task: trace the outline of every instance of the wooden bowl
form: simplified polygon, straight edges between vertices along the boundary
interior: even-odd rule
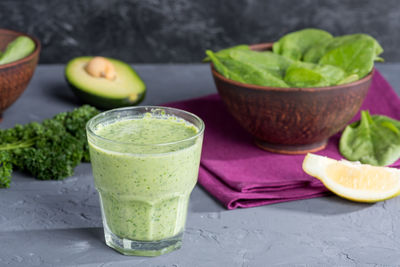
[[[217,72],[211,63],[212,73],[218,92],[229,111],[239,124],[255,138],[256,145],[265,150],[273,152],[288,154],[300,154],[317,151],[325,148],[328,138],[342,130],[357,113],[366,95],[372,81],[373,71],[360,80],[346,84],[334,86],[315,88],[284,88],[261,86],[240,83],[226,78]],[[259,51],[271,49],[272,43],[251,45],[251,49]]]
[[[19,36],[26,36],[32,39],[35,43],[36,47],[33,53],[22,59],[6,64],[0,65],[0,119],[3,112],[16,101],[26,88],[31,78],[32,77],[38,61],[41,46],[39,40],[29,35],[11,30],[0,29],[0,50],[3,51],[9,43]]]

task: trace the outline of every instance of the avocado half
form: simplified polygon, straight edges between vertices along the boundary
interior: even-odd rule
[[[77,57],[68,62],[65,69],[65,76],[68,83],[75,95],[85,102],[101,109],[109,109],[126,106],[137,105],[144,99],[146,91],[146,87],[143,81],[131,66],[119,60],[107,58],[114,66],[116,73],[116,78],[112,80],[94,77],[86,72],[85,67],[87,64],[93,57]]]

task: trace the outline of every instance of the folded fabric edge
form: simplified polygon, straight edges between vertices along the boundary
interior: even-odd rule
[[[207,166],[207,164],[202,161],[201,166],[205,169],[216,179],[217,179],[227,187],[231,188],[230,189],[239,193],[253,193],[272,192],[294,188],[310,186],[323,185],[320,181],[316,179],[311,180],[300,180],[276,182],[270,182],[269,178],[268,176],[264,177],[266,182],[264,183],[251,183],[250,185],[246,182],[231,182],[231,184],[227,182],[228,178],[220,177],[224,174],[219,174],[211,168]]]
[[[204,164],[201,161],[200,163],[200,167],[206,171],[212,178],[217,180],[219,181],[221,185],[225,186],[228,189],[239,193],[242,191],[238,191],[237,188],[231,186],[218,176],[214,171],[209,168]]]
[[[241,193],[255,193],[272,192],[294,188],[313,186],[323,186],[323,184],[317,179],[288,180],[281,181],[277,182],[273,182],[269,179],[268,174],[266,174],[264,183],[258,183],[238,182],[234,181],[228,182],[229,178],[223,175],[225,173],[218,173],[218,170],[209,167],[208,161],[202,160],[201,162],[201,166],[216,179],[217,179],[223,184],[227,187],[236,192]]]
[[[266,199],[260,198],[258,199],[253,197],[249,198],[243,198],[235,199],[228,203],[227,205],[227,209],[232,210],[238,208],[248,208],[266,205],[293,201],[307,199],[332,195],[332,193],[328,191],[322,191],[324,192],[312,193],[314,194],[304,195],[299,197],[289,198],[280,198],[272,199],[270,198]]]
[[[287,183],[278,185],[264,185],[248,187],[245,187],[239,192],[244,193],[265,193],[276,192],[293,189],[304,187],[323,186],[321,182],[317,184],[311,181],[306,181],[300,182]]]
[[[216,199],[229,210],[239,207],[245,208],[248,207],[252,207],[275,203],[315,197],[327,195],[328,190],[323,186],[318,185],[305,188],[302,186],[297,188],[293,188],[285,191],[264,193],[244,193],[235,191],[228,187],[218,179],[215,178],[212,173],[209,172],[201,166],[199,172],[199,178],[198,183]]]

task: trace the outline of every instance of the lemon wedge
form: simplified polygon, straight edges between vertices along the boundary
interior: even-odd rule
[[[332,192],[342,197],[353,201],[362,202],[375,202],[385,200],[396,196],[400,194],[400,170],[388,167],[378,167],[366,164],[362,164],[358,162],[351,162],[344,160],[338,161],[330,158],[309,153],[305,158],[302,166],[304,171],[308,174],[318,179]]]

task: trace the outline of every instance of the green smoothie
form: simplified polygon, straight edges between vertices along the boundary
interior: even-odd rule
[[[197,127],[180,118],[174,116],[153,115],[147,112],[143,117],[115,120],[111,122],[98,125],[94,131],[95,135],[100,136],[102,140],[97,142],[89,137],[89,145],[95,186],[99,192],[106,225],[112,233],[121,238],[142,241],[152,241],[161,240],[178,235],[183,231],[186,219],[188,201],[191,192],[197,181],[202,142],[202,138],[195,138],[199,131]]]

